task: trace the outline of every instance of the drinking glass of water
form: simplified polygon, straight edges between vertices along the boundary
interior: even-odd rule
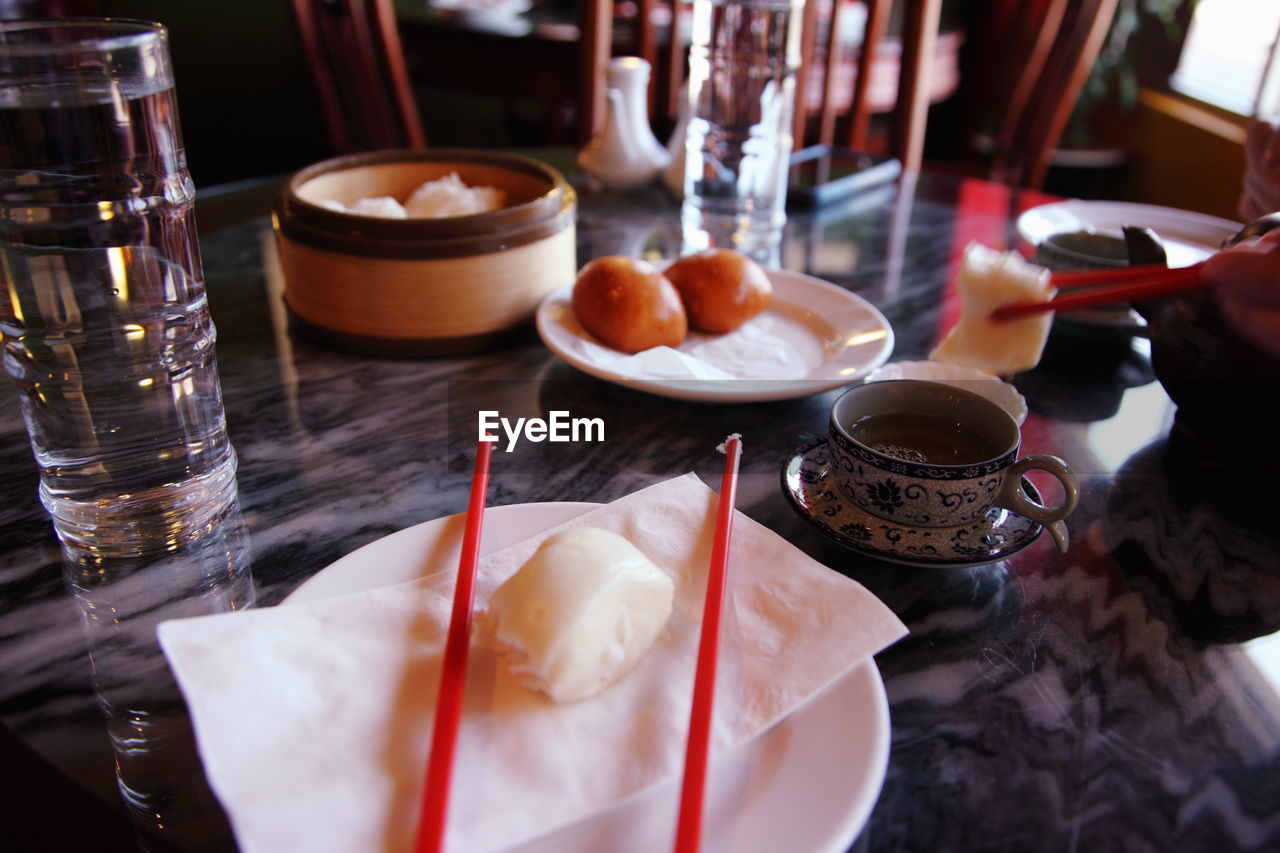
[[[162,25],[142,21],[64,19],[0,23],[0,324],[5,369],[16,383],[40,479],[39,493],[62,542],[66,584],[81,608],[99,697],[114,750],[120,794],[142,837],[181,839],[214,833],[220,817],[197,773],[181,698],[154,637],[160,619],[245,608],[254,602],[247,534],[237,508],[236,457],[228,438],[193,213],[194,196],[179,125],[166,33]]]
[[[143,21],[62,19],[0,23],[0,277],[5,291],[0,307],[5,369],[17,384],[34,455],[41,473],[40,496],[65,544],[99,553],[155,547],[171,549],[225,515],[235,500],[235,456],[227,434],[193,212],[194,188],[188,173],[176,105],[166,29]]]
[[[800,45],[804,0],[695,0],[693,11],[689,75],[690,119],[686,136],[682,232],[686,252],[715,247],[737,249],[770,266],[777,265],[785,214],[797,76],[801,60]]]

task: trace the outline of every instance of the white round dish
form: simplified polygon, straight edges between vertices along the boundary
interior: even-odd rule
[[[1217,250],[1224,239],[1232,235],[1242,227],[1240,223],[1196,212],[1166,207],[1124,202],[1070,200],[1040,205],[1025,211],[1017,218],[1017,232],[1032,248],[1051,233],[1087,229],[1119,235],[1124,226],[1150,227],[1160,237],[1166,249],[1168,265],[1172,267],[1184,267],[1203,259]]]
[[[772,853],[779,851],[845,851],[866,822],[879,795],[887,767],[889,744],[889,711],[883,684],[874,662],[867,661],[787,719],[740,748],[713,760],[709,782],[703,850],[730,853]],[[412,580],[431,571],[455,571],[465,519],[459,514],[422,523],[379,539],[338,560],[316,574],[285,599],[286,606]],[[611,853],[631,853],[671,847],[679,799],[679,780],[673,780],[623,802],[597,816],[515,848],[522,853],[589,853],[600,849],[604,838]],[[488,510],[480,554],[493,552],[579,515],[596,505],[587,503],[540,503],[493,507]]]
[[[895,345],[892,328],[882,313],[860,296],[819,279],[787,270],[766,270],[774,291],[771,307],[738,330],[720,336],[692,332],[678,349],[659,347],[632,356],[603,346],[580,326],[571,305],[572,284],[548,294],[537,311],[537,327],[544,344],[569,364],[599,378],[662,396],[696,401],[736,403],[781,400],[807,396],[853,383],[887,360]]]
[[[1020,426],[1025,422],[1028,412],[1026,400],[1013,385],[979,369],[958,365],[926,360],[922,361],[907,361],[888,363],[872,371],[866,378],[865,382],[900,379],[914,379],[950,384],[986,397],[1004,408]]]

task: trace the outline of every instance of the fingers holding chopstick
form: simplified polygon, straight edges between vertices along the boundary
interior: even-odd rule
[[[1214,295],[1224,318],[1236,332],[1264,351],[1280,358],[1280,230],[1273,231],[1220,252],[1205,262],[1204,277],[1214,288]]]

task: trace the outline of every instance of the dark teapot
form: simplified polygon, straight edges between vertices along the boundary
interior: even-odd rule
[[[1202,291],[1163,301],[1134,305],[1150,326],[1152,368],[1167,393],[1178,406],[1174,437],[1199,446],[1198,450],[1216,456],[1253,449],[1241,463],[1253,467],[1280,467],[1270,444],[1275,441],[1274,408],[1280,392],[1280,359],[1237,334],[1222,314],[1214,294]],[[1248,228],[1232,240],[1248,234]]]
[[[1205,445],[1204,450],[1221,453],[1245,452],[1246,445],[1254,449],[1240,463],[1280,466],[1275,449],[1277,430],[1274,420],[1276,403],[1280,398],[1280,360],[1236,333],[1226,321],[1212,293],[1199,292],[1172,299],[1135,306],[1149,323],[1152,368],[1167,393],[1178,407],[1176,428],[1187,437]]]

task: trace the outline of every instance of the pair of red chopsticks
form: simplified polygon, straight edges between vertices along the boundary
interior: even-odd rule
[[[1170,269],[1162,265],[1139,265],[1126,267],[1058,272],[1051,274],[1050,284],[1059,290],[1091,288],[1083,292],[1061,296],[1049,301],[1008,305],[993,311],[991,317],[995,320],[1007,320],[1049,311],[1065,310],[1163,298],[1205,288],[1207,284],[1201,274],[1202,262],[1187,267]]]
[[[463,702],[476,573],[493,442],[480,441],[477,451],[458,573],[441,673],[431,749],[415,848],[416,853],[438,853],[443,849],[452,767]],[[726,454],[706,593],[675,848],[678,853],[693,853],[699,848],[711,728],[721,616],[726,585],[727,565],[742,439],[734,434],[721,446]]]

